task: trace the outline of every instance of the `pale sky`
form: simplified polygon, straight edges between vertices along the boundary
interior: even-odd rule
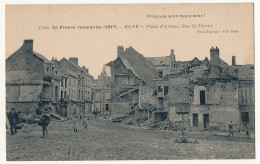
[[[175,49],[176,60],[192,60],[195,56],[202,60],[210,55],[209,51],[212,46],[218,46],[220,49],[220,57],[229,64],[231,64],[231,57],[235,54],[237,64],[254,64],[253,4],[174,4],[168,5],[165,4],[161,5],[12,5],[6,6],[6,58],[18,49],[22,44],[24,39],[34,39],[34,51],[40,53],[49,59],[56,56],[59,60],[63,57],[79,57],[79,66],[85,66],[90,69],[90,74],[96,78],[102,71],[103,64],[115,59],[118,44],[125,47],[131,46],[146,57],[151,57],[166,56],[170,54],[170,49]],[[83,29],[50,29],[54,26],[61,26],[90,26],[95,25],[102,26],[102,29],[96,29],[91,30]],[[201,17],[196,17],[182,18],[178,17],[172,18],[147,18],[147,14],[154,15],[201,15]],[[189,28],[146,28],[147,25],[177,25],[181,27],[183,24],[191,26]],[[103,29],[104,25],[116,25],[118,29]],[[124,29],[124,25],[137,25],[140,27],[133,29]],[[217,31],[220,33],[197,33],[198,30],[203,31]],[[49,26],[49,30],[41,30],[38,26]],[[199,24],[212,26],[207,28],[198,27]],[[194,23],[198,28],[191,28]],[[223,33],[223,30],[229,31],[229,33]],[[239,31],[233,34],[231,30]]]

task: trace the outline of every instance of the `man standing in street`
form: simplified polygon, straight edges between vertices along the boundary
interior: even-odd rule
[[[227,122],[228,128],[228,133],[229,131],[228,138],[230,141],[231,139],[231,134],[233,138],[234,136],[233,129],[233,125],[232,121],[229,122]]]
[[[19,122],[19,118],[18,114],[14,108],[11,108],[11,113],[10,111],[7,115],[10,126],[11,135],[13,135],[17,133],[17,128],[16,126]]]
[[[44,114],[41,119],[41,123],[43,134],[43,138],[45,137],[45,133],[47,136],[48,134],[47,126],[48,126],[50,122],[50,118],[47,111],[45,111]]]
[[[83,119],[83,125],[86,130],[88,129],[88,125],[86,116],[84,116]]]
[[[96,119],[98,113],[98,109],[97,108],[93,111],[94,117]]]

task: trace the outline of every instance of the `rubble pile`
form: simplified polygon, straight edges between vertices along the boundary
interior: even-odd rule
[[[130,115],[125,115],[123,116],[119,116],[112,118],[110,118],[111,122],[116,123],[121,123],[126,121],[126,120],[129,116]]]
[[[112,117],[114,118],[109,118],[110,122],[115,123],[117,123],[123,126],[124,126],[139,127],[137,128],[143,127],[148,128],[150,125],[152,121],[151,120],[147,120],[141,123],[135,118],[135,115],[120,115],[122,116]]]
[[[183,138],[177,138],[179,139],[175,140],[175,143],[193,143],[198,144],[199,143],[198,140],[196,140],[191,138],[187,139],[185,138],[181,139]]]
[[[181,126],[181,122],[171,122],[167,120],[163,121],[161,121],[153,124],[151,125],[150,126],[151,129],[158,130],[165,130],[174,131],[178,131],[182,130]]]
[[[149,119],[148,119],[145,121],[141,123],[140,122],[140,126],[144,127],[148,127],[148,128],[152,126],[153,124],[153,119],[151,118]]]
[[[125,115],[123,116],[119,116],[108,119],[113,123],[117,123],[121,125],[130,126],[142,127],[145,128],[153,130],[160,130],[177,131],[182,131],[181,122],[175,121],[177,122],[171,122],[168,120],[162,121],[155,123],[154,123],[152,118],[146,120],[141,122],[136,119],[134,115]],[[187,130],[187,128],[184,128],[184,130]]]

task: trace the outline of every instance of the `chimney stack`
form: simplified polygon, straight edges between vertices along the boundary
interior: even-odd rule
[[[170,56],[171,61],[176,61],[174,53],[174,49],[171,49],[171,53]]]
[[[232,56],[232,66],[236,66],[236,56]]]
[[[119,57],[123,55],[124,51],[124,47],[122,46],[117,46],[117,57]]]
[[[220,56],[219,49],[216,45],[216,48],[212,47],[210,50],[210,63],[215,65],[219,65],[220,63]]]
[[[70,61],[76,65],[78,66],[78,58],[76,57],[70,57],[69,60]]]
[[[22,47],[29,52],[32,51],[33,51],[33,40],[31,39],[27,39],[29,40],[24,40],[23,45]]]

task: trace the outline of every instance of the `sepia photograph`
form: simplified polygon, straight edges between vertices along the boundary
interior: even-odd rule
[[[5,124],[6,146],[6,161],[79,161],[144,160],[252,160],[256,158],[255,89],[254,3],[171,3],[165,4],[39,4],[27,5],[5,4],[5,54],[4,58],[5,68],[5,82],[5,115],[2,120]]]

